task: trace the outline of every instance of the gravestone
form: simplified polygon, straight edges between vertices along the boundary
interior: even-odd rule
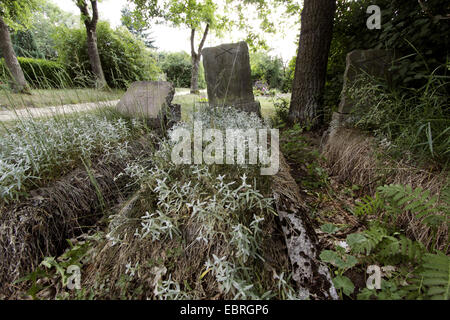
[[[139,82],[133,82],[119,102],[116,107],[117,110],[133,117],[142,117],[147,119],[150,126],[155,127],[160,127],[170,121],[179,121],[181,116],[180,106],[171,103],[175,93],[175,89],[171,83],[166,81],[141,81]]]
[[[351,124],[356,120],[354,115],[352,114],[355,103],[348,94],[348,89],[354,86],[355,82],[360,76],[365,74],[376,79],[383,79],[389,84],[393,80],[389,69],[393,60],[393,55],[391,51],[383,50],[371,49],[369,50],[355,50],[347,54],[346,61],[346,68],[344,74],[344,79],[343,88],[341,94],[341,100],[338,108],[338,112],[333,112],[329,128],[324,134],[322,143],[331,136],[334,135],[339,128],[347,124]]]
[[[250,112],[255,112],[260,115],[260,103],[254,99],[251,76],[248,47],[246,42],[243,41],[238,43],[224,44],[219,46],[206,48],[202,51],[205,76],[207,87],[208,98],[210,106],[232,106]]]
[[[347,89],[352,87],[359,76],[366,74],[377,79],[383,79],[391,83],[391,76],[389,70],[393,59],[391,51],[372,49],[370,50],[355,50],[347,54],[346,61],[346,67],[344,77],[343,89],[341,95],[341,100],[338,111],[340,113],[347,114],[351,113],[354,105],[354,103],[346,93]]]

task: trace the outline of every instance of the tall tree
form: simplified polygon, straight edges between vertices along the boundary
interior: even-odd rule
[[[86,0],[73,0],[77,6],[80,10],[82,19],[85,25],[87,34],[87,42],[88,54],[92,70],[96,79],[96,88],[103,88],[107,87],[107,84],[102,67],[97,45],[97,35],[96,30],[99,17],[98,13],[97,0],[91,0],[89,1],[91,5],[90,9]]]
[[[301,16],[301,30],[292,90],[292,97],[289,112],[289,117],[292,122],[299,122],[306,125],[316,125],[321,121],[322,109],[322,100],[325,83],[328,58],[332,37],[332,33],[336,8],[336,0],[305,0]]]
[[[151,38],[151,34],[149,26],[145,22],[138,20],[133,19],[133,15],[132,12],[128,6],[121,9],[121,21],[122,25],[126,27],[134,36],[143,41],[146,46],[151,49],[157,49],[154,45],[155,39]]]
[[[39,9],[40,0],[2,0],[0,3],[0,49],[5,60],[5,63],[12,77],[12,87],[15,92],[29,93],[30,91],[23,72],[14,51],[11,39],[10,30],[22,30],[29,26],[32,12]]]

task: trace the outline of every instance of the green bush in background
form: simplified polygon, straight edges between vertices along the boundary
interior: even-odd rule
[[[144,43],[131,34],[125,27],[111,28],[108,22],[100,21],[97,27],[97,44],[104,73],[108,85],[113,88],[126,88],[128,84],[135,81],[156,80],[161,73],[152,54],[146,47]],[[58,54],[58,61],[68,66],[68,71],[75,86],[89,86],[94,79],[91,75],[91,69],[87,51],[86,32],[84,28],[74,28],[70,29],[64,26],[58,28],[54,36],[55,44]]]
[[[189,54],[185,52],[176,52],[174,53],[160,53],[158,56],[158,65],[162,71],[166,74],[167,80],[173,83],[177,87],[185,88],[189,88],[191,83],[191,71],[192,69],[191,58]],[[202,63],[200,63],[199,76],[199,88],[202,89],[206,88],[206,84],[204,75],[204,71]]]
[[[31,87],[41,89],[58,88],[62,88],[70,86],[71,82],[64,65],[57,62],[48,60],[19,57],[18,58],[19,63],[23,71],[27,81]],[[4,59],[0,59],[0,78],[7,82],[9,78],[9,73],[4,62]]]
[[[283,92],[291,92],[295,66],[295,57],[293,57],[287,66],[284,65],[283,60],[279,57],[274,57],[265,52],[252,52],[250,56],[251,74],[253,83],[260,81],[267,84],[270,89],[277,89]]]

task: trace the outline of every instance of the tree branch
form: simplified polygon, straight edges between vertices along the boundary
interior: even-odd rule
[[[87,4],[85,0],[77,0],[76,2],[76,6],[79,8],[82,15],[82,17],[84,20],[85,25],[88,27],[90,27],[92,21],[90,16]]]
[[[98,21],[98,15],[97,0],[91,0],[92,12],[93,13],[92,15],[91,24],[94,29]]]
[[[209,24],[207,24],[204,32],[203,35],[202,39],[199,45],[198,52],[199,55],[201,55],[202,50],[208,34],[209,28]]]

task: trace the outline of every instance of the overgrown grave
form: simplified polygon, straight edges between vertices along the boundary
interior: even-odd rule
[[[317,238],[298,194],[298,187],[290,175],[290,168],[275,146],[277,138],[272,136],[268,145],[280,159],[281,169],[275,176],[261,175],[262,165],[197,162],[190,157],[175,165],[172,152],[177,148],[181,131],[186,139],[193,137],[195,158],[195,134],[199,127],[219,130],[224,138],[228,129],[268,132],[271,127],[258,116],[258,111],[248,112],[224,105],[213,105],[195,113],[191,123],[179,122],[167,132],[167,138],[161,140],[157,150],[144,159],[129,162],[125,171],[138,189],[110,218],[105,231],[81,241],[77,248],[87,245],[90,249],[77,256],[75,263],[81,267],[81,291],[75,292],[56,284],[67,280],[65,257],[73,256],[71,249],[55,263],[64,271],[62,275],[51,271],[54,266],[41,266],[34,274],[46,274],[45,279],[38,284],[51,286],[35,294],[39,297],[117,299],[152,299],[270,299],[336,299],[337,295],[327,268],[320,262]],[[238,142],[248,143],[248,139],[236,130],[233,138]],[[208,148],[200,139],[200,151],[202,155]],[[260,143],[268,142],[267,135],[262,136]],[[247,151],[258,154],[258,147]],[[216,148],[211,154],[215,156],[221,150]],[[232,154],[231,158],[237,161],[239,155]],[[144,93],[142,100],[149,102]]]

